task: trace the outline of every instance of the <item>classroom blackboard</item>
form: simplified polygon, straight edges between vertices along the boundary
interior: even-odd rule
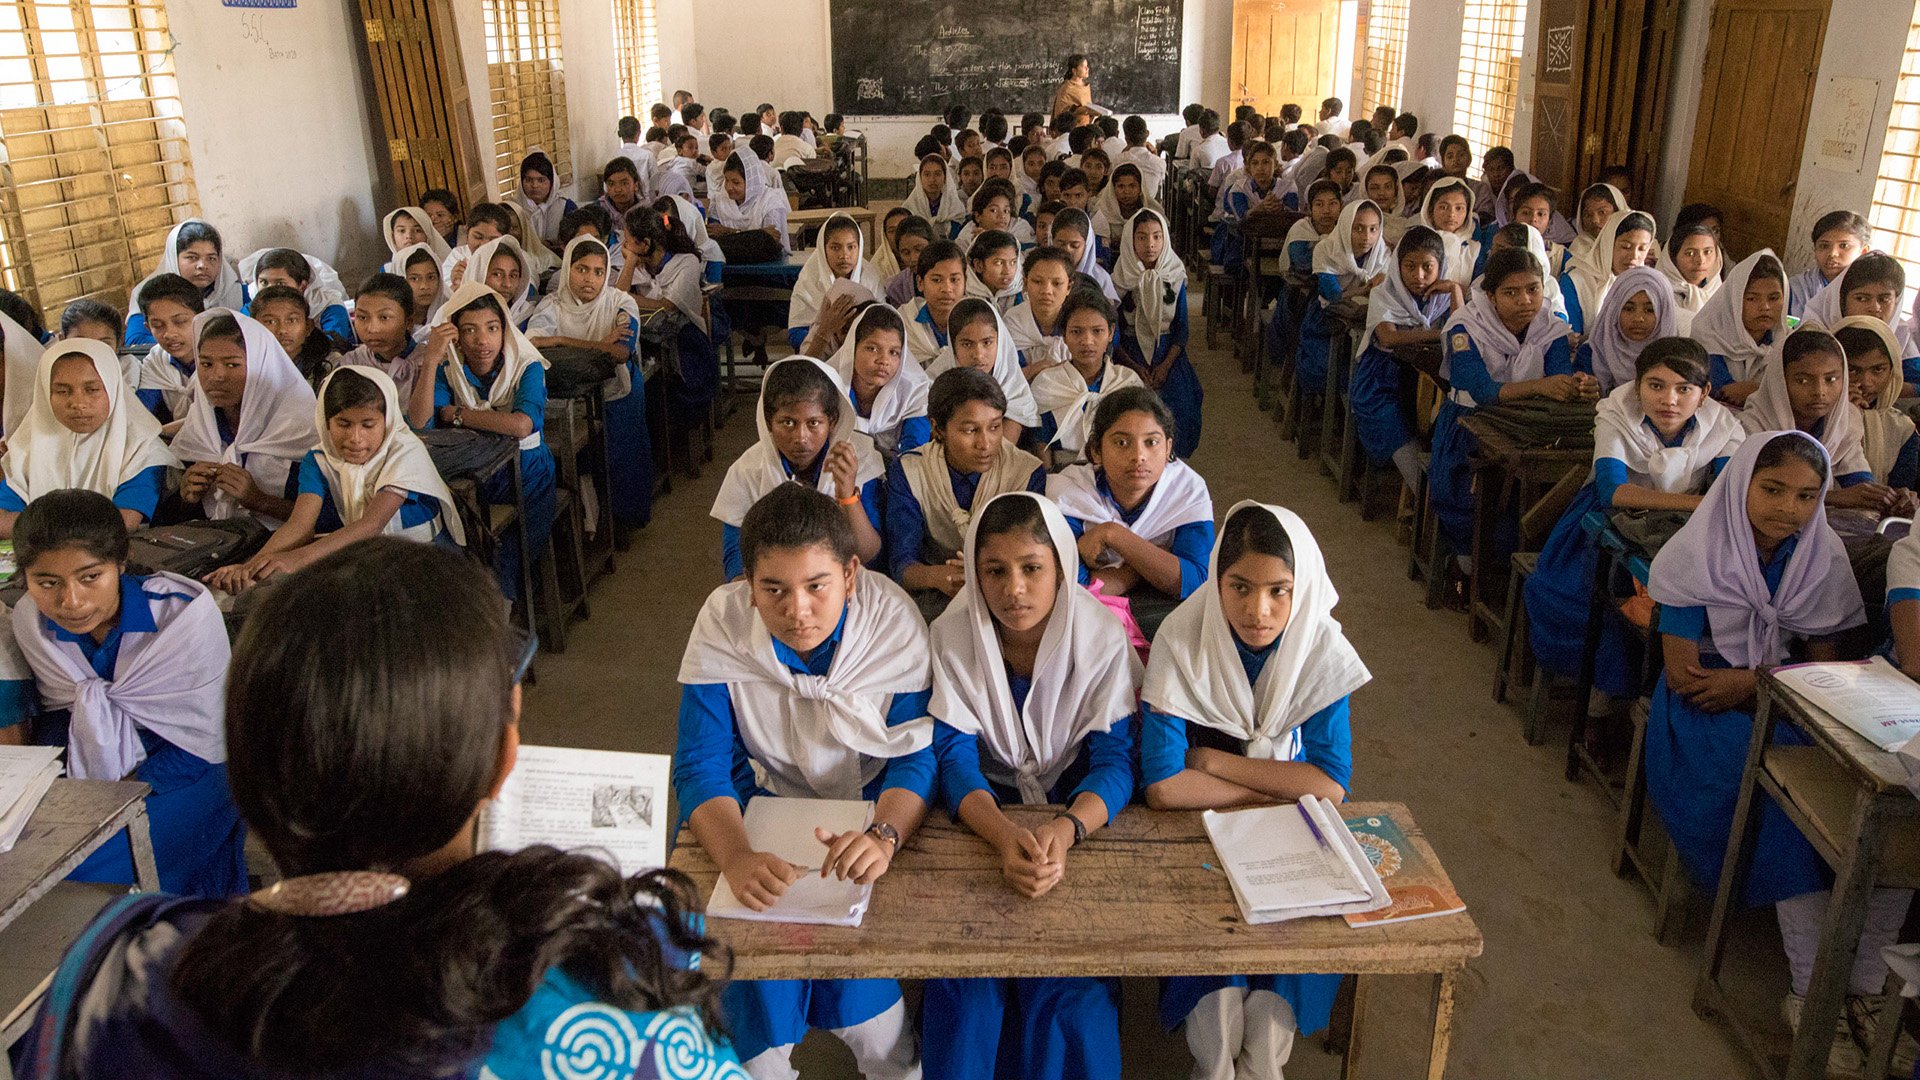
[[[1177,113],[1184,0],[831,0],[834,109],[850,115],[930,115],[960,102],[976,113],[996,105],[1016,121],[1021,111],[1046,111],[1062,78],[1065,57],[1076,52],[1090,56],[1093,102],[1117,113]]]

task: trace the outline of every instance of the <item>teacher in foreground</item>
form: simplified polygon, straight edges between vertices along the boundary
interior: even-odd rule
[[[1090,63],[1086,54],[1075,53],[1068,56],[1064,63],[1064,78],[1055,94],[1049,116],[1053,118],[1077,109],[1087,109],[1099,115],[1110,115],[1110,111],[1093,104],[1089,85]]]

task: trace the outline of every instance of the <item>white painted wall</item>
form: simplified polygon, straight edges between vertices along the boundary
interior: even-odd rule
[[[592,179],[619,149],[616,126],[621,113],[614,53],[612,5],[605,0],[560,0],[560,19],[574,183],[572,197],[578,199],[580,192],[597,186]]]
[[[1422,131],[1448,132],[1452,130],[1459,50],[1464,16],[1464,0],[1411,0],[1409,8],[1408,42],[1401,108],[1419,117]]]
[[[204,215],[221,229],[234,258],[265,246],[295,246],[331,262],[352,282],[387,255],[377,230],[381,204],[377,123],[370,110],[357,36],[357,4],[315,1],[292,9],[233,10],[205,0],[170,0],[167,13],[177,44],[175,60],[196,183]]]

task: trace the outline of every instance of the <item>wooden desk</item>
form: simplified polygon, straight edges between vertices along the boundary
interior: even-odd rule
[[[1521,443],[1475,411],[1464,414],[1458,422],[1478,441],[1472,462],[1475,511],[1470,557],[1469,628],[1473,641],[1485,641],[1490,631],[1504,629],[1505,616],[1500,597],[1493,596],[1488,586],[1497,580],[1503,587],[1507,577],[1505,560],[1497,557],[1495,538],[1501,521],[1510,510],[1537,499],[1540,491],[1556,486],[1574,472],[1591,468],[1593,449],[1590,435],[1583,445],[1532,446]],[[1522,537],[1520,550],[1538,550],[1528,546]]]
[[[1004,885],[994,851],[964,827],[936,812],[902,850],[892,871],[877,885],[864,924],[856,929],[711,919],[706,928],[735,951],[735,977],[750,979],[1216,975],[1254,973],[1428,974],[1435,977],[1435,1007],[1427,1077],[1436,1080],[1444,1074],[1457,976],[1483,948],[1482,935],[1467,912],[1356,931],[1335,917],[1256,926],[1243,923],[1226,877],[1202,866],[1217,859],[1198,814],[1129,807],[1070,856],[1068,877],[1055,891],[1036,901],[1023,900]],[[718,870],[684,829],[669,863],[710,895]],[[1353,803],[1342,808],[1345,814],[1392,816],[1418,850],[1437,868],[1440,862],[1403,804]],[[1007,808],[1010,817],[1036,825],[1052,817],[1058,808]],[[1348,1076],[1359,1054],[1363,981],[1348,1056]]]
[[[1770,671],[1759,675],[1753,733],[1693,1003],[1696,1013],[1725,1020],[1768,1080],[1820,1080],[1824,1075],[1835,1020],[1841,1015],[1871,890],[1877,885],[1911,888],[1920,883],[1920,804],[1906,786],[1907,772],[1901,763],[1780,682]],[[1825,914],[1799,1031],[1784,1069],[1779,1068],[1766,1049],[1766,1040],[1738,1014],[1718,979],[1725,954],[1734,893],[1752,862],[1763,794],[1773,800],[1835,872],[1832,899]],[[1898,1024],[1882,1022],[1866,1075],[1885,1076]],[[1772,740],[1775,721],[1786,721],[1811,739],[1812,747],[1779,745]],[[1882,1015],[1897,1015],[1897,1002],[1881,1000]]]
[[[878,238],[875,231],[876,215],[872,209],[863,206],[797,210],[791,210],[786,218],[790,233],[804,226],[820,226],[834,216],[846,216],[851,218],[861,227],[866,239],[865,251],[870,254],[877,249]]]
[[[35,811],[14,848],[0,855],[0,930],[17,920],[34,902],[47,895],[89,856],[123,831],[128,835],[138,891],[156,891],[160,888],[151,845],[144,799],[152,790],[145,783],[63,779],[56,780]],[[51,970],[18,1001],[0,1002],[0,1075],[5,1073],[6,1051],[28,1028],[52,979]]]
[[[491,569],[497,566],[496,527],[483,490],[503,469],[510,470],[513,523],[521,554],[519,573],[520,609],[526,631],[534,635],[533,564],[540,554],[531,551],[526,525],[526,505],[518,441],[509,436],[462,428],[432,428],[418,432],[442,478],[446,480],[462,515],[469,548]]]

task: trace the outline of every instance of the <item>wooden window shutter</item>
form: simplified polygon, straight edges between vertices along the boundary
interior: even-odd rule
[[[362,17],[362,36],[368,54],[392,179],[399,199],[413,204],[424,190],[440,187],[457,193],[464,209],[487,199],[486,164],[476,132],[462,59],[450,0],[359,0]]]

